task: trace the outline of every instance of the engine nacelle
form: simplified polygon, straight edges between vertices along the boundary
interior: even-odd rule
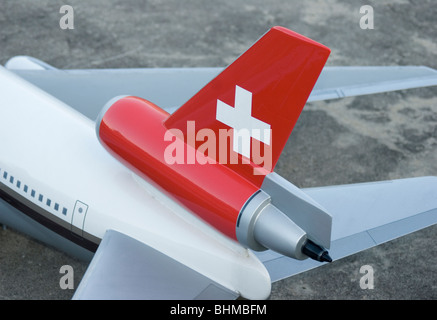
[[[258,190],[256,186],[244,179],[237,173],[218,163],[214,164],[209,163],[202,165],[200,161],[169,164],[165,157],[167,146],[178,137],[173,135],[171,130],[167,129],[164,124],[169,114],[149,101],[135,97],[123,97],[110,101],[102,111],[96,125],[97,134],[101,144],[116,158],[137,174],[163,191],[200,217],[233,239],[237,239],[235,227],[240,210],[248,199]],[[193,152],[198,157],[207,157],[182,140],[186,153]]]

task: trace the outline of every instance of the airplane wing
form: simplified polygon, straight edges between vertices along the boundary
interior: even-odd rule
[[[394,239],[437,223],[437,177],[421,177],[388,181],[302,189],[327,210],[333,217],[332,239],[330,250],[331,257],[336,260]],[[274,282],[304,271],[320,266],[320,263],[310,259],[299,261],[285,257],[269,250],[256,253],[259,259],[264,263],[270,274],[273,283]]]
[[[160,252],[128,236],[113,230],[108,230],[103,237],[102,241],[76,291],[72,299],[79,300],[102,300],[138,299],[153,300],[162,299],[175,300],[223,300],[236,299],[239,295]]]
[[[379,93],[391,91],[431,86],[437,85],[437,70],[422,66],[349,66],[345,67],[325,67],[320,76],[307,102],[356,96]]]
[[[10,59],[5,67],[82,113],[92,120],[96,119],[103,105],[115,96],[124,95],[130,95],[144,98],[158,105],[170,113],[176,110],[206,84],[221,72],[224,68],[154,68],[132,69],[100,69],[66,70],[57,69],[35,58],[18,56]],[[398,90],[437,85],[437,70],[421,66],[387,66],[365,67],[350,66],[344,67],[328,67],[323,69],[308,101],[315,101],[356,96]]]

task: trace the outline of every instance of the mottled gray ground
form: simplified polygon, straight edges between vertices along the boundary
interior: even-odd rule
[[[437,29],[435,21],[437,6],[433,0],[415,1],[400,0],[386,1],[291,1],[269,0],[238,1],[232,0],[210,1],[151,1],[96,0],[92,1],[12,1],[0,0],[0,64],[4,64],[11,56],[23,54],[34,56],[60,68],[177,67],[227,66],[273,25],[282,25],[324,44],[333,50],[327,65],[424,65],[437,68]],[[435,87],[308,104],[292,134],[276,170],[298,186],[303,187],[371,181],[437,174],[437,91]],[[437,228],[435,226],[283,281],[273,284],[271,299],[437,299]],[[87,267],[83,263],[7,229],[0,231],[0,299],[64,299],[72,297],[72,291],[59,289],[59,268],[65,264],[73,265],[77,284]],[[64,4],[72,5],[75,11],[75,30],[61,30],[59,26],[59,8]],[[359,9],[362,4],[371,4],[374,10],[374,30],[362,30],[359,26],[360,16]],[[359,287],[360,269],[364,264],[374,267],[375,285],[374,290],[364,290]]]

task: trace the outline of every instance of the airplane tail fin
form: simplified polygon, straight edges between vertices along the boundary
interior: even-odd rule
[[[273,170],[295,124],[330,53],[330,49],[308,38],[282,27],[273,27],[250,48],[174,113],[167,118],[164,124],[167,129],[177,129],[182,131],[187,142],[206,154],[217,162],[229,167],[260,187],[265,175]]]

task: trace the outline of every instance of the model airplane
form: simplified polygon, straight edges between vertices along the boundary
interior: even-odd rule
[[[73,298],[80,299],[218,299],[235,298],[264,299],[269,296],[272,282],[373,246],[437,222],[437,177],[429,177],[301,190],[274,172],[275,165],[306,102],[424,86],[437,85],[437,71],[423,67],[324,67],[330,52],[328,48],[282,27],[274,27],[225,70],[214,68],[196,69],[60,70],[31,57],[14,57],[0,71],[0,150],[0,222],[74,255],[92,261]]]

